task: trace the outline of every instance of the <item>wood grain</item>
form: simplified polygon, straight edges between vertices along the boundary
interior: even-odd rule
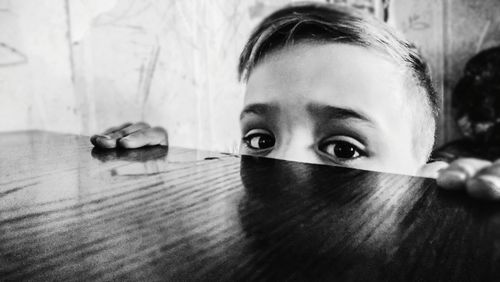
[[[500,280],[500,207],[469,199],[464,194],[444,192],[437,189],[434,180],[245,156],[241,157],[177,148],[156,147],[129,151],[105,151],[93,150],[86,137],[39,132],[0,134],[0,280],[95,280],[99,281],[120,280],[173,281],[180,280],[290,280],[479,281]]]

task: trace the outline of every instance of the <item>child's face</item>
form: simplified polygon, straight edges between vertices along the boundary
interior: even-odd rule
[[[409,174],[415,174],[425,160],[415,154],[414,141],[415,130],[414,104],[408,101],[408,86],[403,71],[392,62],[375,51],[361,47],[342,44],[309,44],[303,43],[277,52],[262,60],[252,71],[248,80],[243,111],[241,115],[241,127],[243,139],[241,153],[303,162],[338,165],[371,170]]]

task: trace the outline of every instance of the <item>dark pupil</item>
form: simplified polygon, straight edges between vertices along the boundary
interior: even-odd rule
[[[259,140],[258,142],[259,148],[269,148],[273,146],[274,146],[274,139],[267,136],[262,136]]]
[[[343,142],[339,142],[335,145],[334,150],[334,152],[337,157],[342,158],[352,158],[355,154],[355,149],[350,144]]]

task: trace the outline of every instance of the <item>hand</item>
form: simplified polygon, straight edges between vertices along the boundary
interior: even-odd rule
[[[140,122],[138,123],[126,123],[120,126],[111,128],[107,130],[103,133],[98,135],[93,135],[90,140],[93,145],[99,148],[109,149],[118,147],[130,149],[154,145],[161,145],[168,146],[168,135],[166,130],[160,127],[151,127],[146,123]]]
[[[447,167],[439,171],[437,178],[438,185],[444,189],[451,190],[458,190],[465,189],[468,194],[477,198],[489,200],[500,200],[500,159],[495,162],[471,158],[462,158],[454,161]]]

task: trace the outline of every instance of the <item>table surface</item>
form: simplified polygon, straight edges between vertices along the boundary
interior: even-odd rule
[[[0,134],[0,280],[145,280],[149,281],[200,280],[376,280],[392,281],[423,280],[469,281],[500,280],[500,208],[496,205],[470,199],[464,194],[438,190],[433,179],[428,179],[245,156],[236,156],[177,148],[156,147],[126,151],[100,151],[92,148],[87,137],[30,131]]]

